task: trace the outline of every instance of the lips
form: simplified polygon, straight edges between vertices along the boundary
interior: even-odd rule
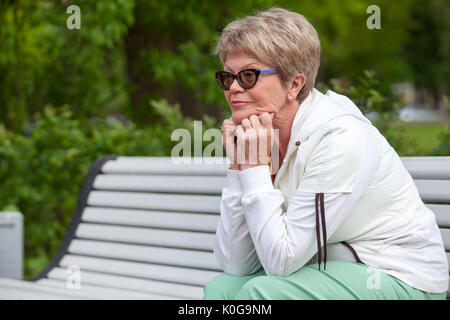
[[[241,101],[235,100],[237,101],[231,101],[231,107],[236,108],[241,107],[250,103],[250,102],[245,101]]]

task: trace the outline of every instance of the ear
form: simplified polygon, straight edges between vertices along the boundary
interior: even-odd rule
[[[291,84],[291,85],[288,91],[287,95],[292,98],[295,99],[300,92],[301,90],[304,86],[306,82],[306,78],[304,74],[298,74],[292,79]]]

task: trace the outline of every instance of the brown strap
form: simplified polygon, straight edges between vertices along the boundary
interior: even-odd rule
[[[316,236],[317,240],[318,258],[318,266],[320,272],[321,256],[321,243],[320,239],[319,212],[319,200],[320,196],[319,193],[316,193],[315,200],[315,205],[316,225]]]
[[[320,266],[322,259],[321,245],[320,234],[320,218],[321,220],[323,237],[324,247],[324,270],[326,270],[327,254],[327,240],[326,227],[325,218],[324,197],[324,193],[316,193],[315,201],[316,227],[317,246],[318,254],[318,266],[320,271]],[[320,216],[319,213],[319,204],[320,206]]]
[[[327,238],[325,216],[324,197],[324,193],[316,193],[315,200],[316,227],[317,246],[318,254],[318,267],[320,272],[320,265],[322,261],[322,255],[320,233],[320,220],[321,218],[324,247],[324,270],[326,270],[327,254]],[[365,264],[361,260],[352,246],[346,241],[340,242],[347,247],[352,253],[355,259],[358,263]],[[319,205],[320,207],[320,216],[319,213]]]
[[[327,237],[326,228],[325,217],[324,198],[324,194],[322,193],[320,193],[320,198],[321,215],[322,229],[324,245],[324,270],[326,270],[327,254]]]
[[[349,248],[353,255],[355,259],[358,263],[364,264],[366,263],[362,262],[354,249],[348,242],[344,241],[340,242],[343,244],[348,248]]]

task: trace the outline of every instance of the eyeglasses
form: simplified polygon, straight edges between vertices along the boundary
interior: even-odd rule
[[[250,89],[256,84],[260,74],[266,74],[275,73],[278,71],[275,69],[268,69],[264,70],[252,69],[246,69],[241,71],[236,74],[226,71],[216,71],[215,75],[217,82],[223,90],[230,90],[230,87],[236,78],[240,86],[244,89]]]

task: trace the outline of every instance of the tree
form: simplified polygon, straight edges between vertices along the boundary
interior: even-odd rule
[[[413,22],[409,28],[410,37],[408,42],[404,49],[404,54],[412,71],[411,78],[417,86],[426,88],[432,94],[435,101],[440,101],[444,95],[449,95],[448,79],[450,79],[450,0],[432,0],[424,2],[416,0],[412,10]]]

